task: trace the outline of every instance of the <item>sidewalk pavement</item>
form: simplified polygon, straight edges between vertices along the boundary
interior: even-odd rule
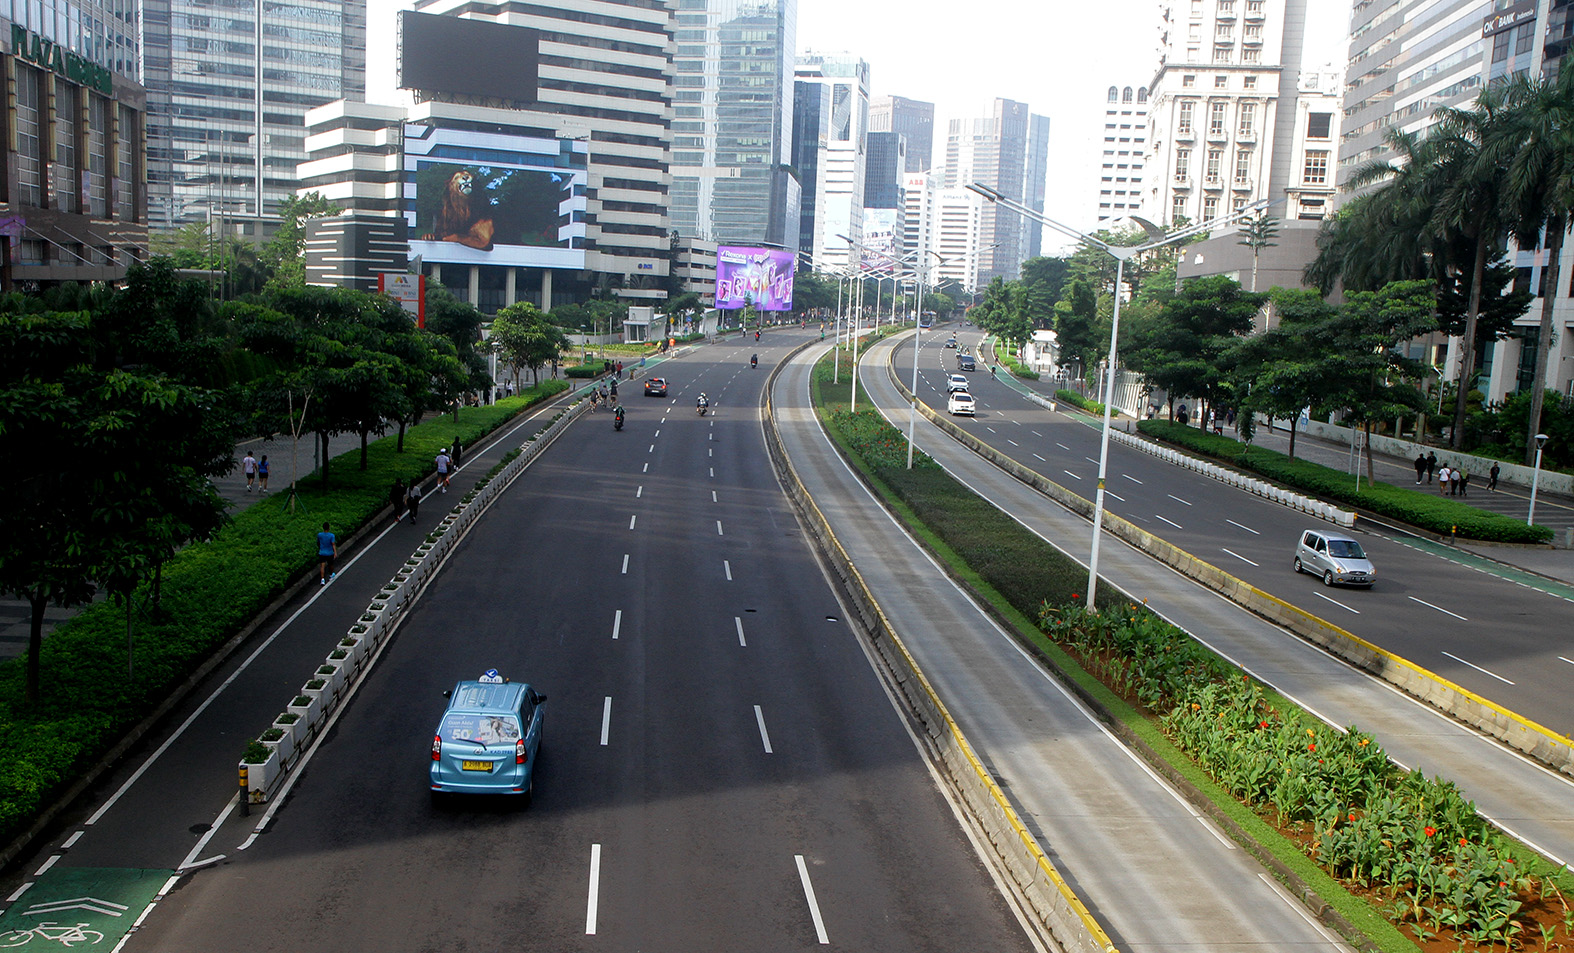
[[[1456,547],[1477,556],[1536,574],[1574,585],[1574,550],[1566,546],[1567,535],[1574,526],[1574,497],[1537,489],[1535,523],[1553,528],[1558,548],[1461,542]],[[1472,473],[1465,498],[1455,498],[1477,508],[1522,520],[1528,516],[1530,492],[1528,488],[1500,483],[1496,492],[1487,490],[1487,475]],[[1295,438],[1296,457],[1347,472],[1354,466],[1349,446],[1300,432]],[[1377,480],[1401,487],[1416,488],[1414,461],[1373,452],[1373,474]],[[1260,426],[1254,437],[1254,445],[1289,454],[1289,433],[1285,422],[1279,422],[1272,431]],[[1055,388],[1052,381],[1018,379],[1002,371],[1000,378],[1011,385],[1053,400]],[[1450,451],[1437,447],[1438,466],[1442,466],[1451,461]],[[1437,483],[1423,481],[1418,490],[1438,493]],[[1225,432],[1234,438],[1233,428]],[[1364,459],[1360,471],[1365,474]]]

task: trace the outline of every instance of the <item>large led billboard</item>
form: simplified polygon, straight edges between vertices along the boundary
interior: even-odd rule
[[[896,232],[897,209],[865,208],[863,217],[862,262],[865,269],[889,272],[893,268],[898,257]]]
[[[410,236],[410,253],[428,262],[469,263],[581,270],[585,265],[587,150],[585,141],[541,138],[407,123],[404,135],[404,208]]]
[[[719,246],[717,253],[715,308],[723,310],[739,309],[751,304],[759,311],[791,311],[796,255],[793,251],[741,246]]]
[[[534,29],[479,20],[400,11],[399,87],[532,103],[537,100],[539,33]]]

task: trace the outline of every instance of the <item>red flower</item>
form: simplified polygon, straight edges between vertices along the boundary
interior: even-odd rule
[[[1437,832],[1437,828],[1430,826],[1426,826],[1424,829],[1424,833],[1426,837],[1434,836]]]
[[[1356,819],[1356,814],[1352,811],[1348,816],[1349,821],[1354,822]]]
[[[1460,846],[1465,847],[1463,846],[1468,846],[1468,842],[1466,838],[1460,838],[1459,842]]]
[[[1265,720],[1259,722],[1259,727],[1265,729],[1269,727],[1269,722]]]
[[[1311,743],[1307,745],[1307,750],[1311,752],[1315,752],[1316,748],[1315,743]]]
[[[1074,593],[1070,595],[1073,600],[1080,598],[1078,597],[1080,597],[1078,593]]]

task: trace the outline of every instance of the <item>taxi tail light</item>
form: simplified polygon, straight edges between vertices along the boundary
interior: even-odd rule
[[[439,761],[441,757],[441,739],[440,735],[434,735],[434,739],[431,750],[431,761]]]
[[[515,751],[515,760],[516,764],[524,764],[526,761],[526,749],[524,739],[516,740]]]

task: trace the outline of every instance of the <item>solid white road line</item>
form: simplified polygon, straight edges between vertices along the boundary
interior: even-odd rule
[[[1221,548],[1222,551],[1255,567],[1260,567],[1260,564],[1236,553],[1227,548]]]
[[[215,820],[180,864],[177,870],[182,871],[188,870],[197,864],[196,859],[212,837],[217,833],[233,810],[238,806],[241,793],[237,790]],[[212,859],[203,863],[212,863]]]
[[[795,861],[808,904],[819,944],[829,944],[829,941],[803,856],[795,854]]]
[[[628,528],[632,531],[635,527],[636,520],[638,515],[631,515],[629,526]]]
[[[1570,659],[1566,657],[1560,656],[1559,655],[1559,659],[1565,662],[1570,664],[1574,664],[1574,659]]]
[[[1261,535],[1259,532],[1252,528],[1239,523],[1233,520],[1227,519],[1227,522],[1255,535]]]
[[[1359,610],[1357,610],[1337,600],[1331,598],[1319,592],[1314,591],[1313,594],[1322,599],[1347,610],[1348,611],[1355,614],[1360,614]]]
[[[1438,611],[1451,616],[1462,621],[1470,621],[1462,616],[1431,603],[1417,598],[1413,596],[1406,597],[1420,604],[1425,605]]]
[[[621,609],[615,610],[614,623],[612,630],[612,639],[616,641],[619,637],[621,624]]]
[[[587,935],[595,935],[597,928],[597,921],[599,898],[599,880],[601,857],[601,844],[592,844],[591,850],[586,925],[585,931]]]
[[[724,560],[724,570],[726,581],[732,581],[732,576],[730,568],[730,563],[728,560]]]
[[[1447,651],[1443,651],[1441,654],[1498,680],[1510,685],[1515,685],[1516,683],[1493,672],[1487,669],[1467,661]],[[42,873],[42,869],[38,872]]]
[[[611,695],[604,698],[603,717],[600,736],[600,745],[604,747],[608,745],[612,699]]]
[[[1156,518],[1161,520],[1178,529],[1184,528],[1179,524],[1174,522],[1166,518],[1161,515],[1155,514]]]
[[[769,737],[763,717],[761,706],[753,705],[765,753],[770,754],[773,752]]]
[[[627,574],[630,558],[629,554],[624,554],[623,561],[621,570],[621,574]]]
[[[742,626],[741,617],[735,617],[735,626],[737,631],[738,639],[740,646],[746,647],[746,643]]]

